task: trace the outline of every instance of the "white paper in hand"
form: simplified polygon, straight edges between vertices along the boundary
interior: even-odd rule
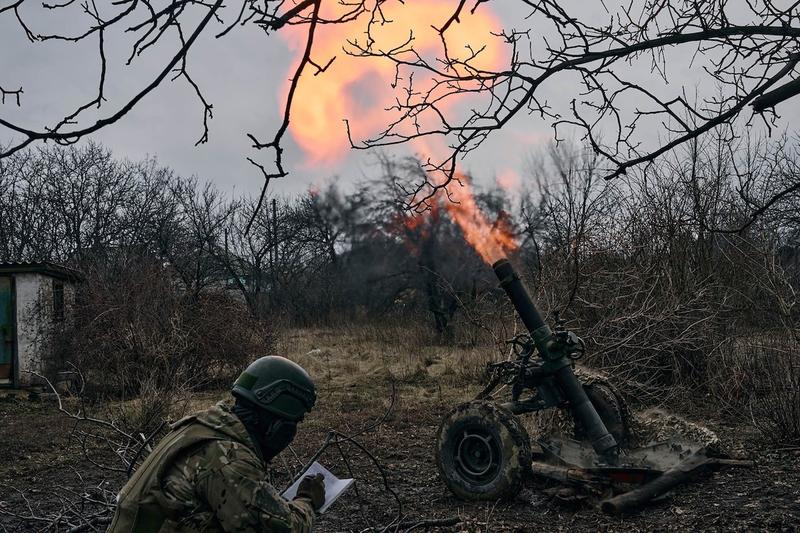
[[[353,479],[339,479],[318,462],[314,462],[293,484],[282,493],[282,497],[288,501],[294,500],[299,486],[303,478],[318,474],[322,474],[324,478],[325,492],[325,502],[318,511],[321,514],[325,512],[335,500],[350,487],[354,481]]]

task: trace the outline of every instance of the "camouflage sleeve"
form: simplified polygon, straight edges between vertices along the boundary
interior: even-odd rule
[[[310,531],[314,523],[315,513],[310,502],[302,498],[287,503],[268,482],[261,463],[251,450],[242,444],[228,441],[218,441],[206,446],[204,463],[209,466],[197,476],[197,489],[215,515],[222,529],[227,532],[278,532],[305,533]]]

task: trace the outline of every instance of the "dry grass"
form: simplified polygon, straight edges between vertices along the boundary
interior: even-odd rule
[[[308,369],[320,388],[320,404],[326,410],[366,410],[377,416],[388,406],[392,380],[399,387],[398,404],[438,417],[454,406],[475,396],[485,382],[485,369],[488,362],[501,360],[506,356],[494,345],[444,344],[432,333],[421,327],[408,324],[396,323],[387,325],[359,324],[333,328],[286,329],[278,339],[277,352],[296,361]],[[638,402],[635,396],[627,396],[630,407],[640,411],[641,423],[648,427],[660,417],[649,417],[647,409],[658,405],[704,418],[710,416],[709,406],[722,407],[727,416],[745,423],[753,423],[744,405],[751,404],[736,396],[742,392],[733,387],[725,386],[720,390],[712,390],[712,395],[720,397],[700,399],[686,392],[672,391],[681,401],[666,403]],[[764,380],[775,381],[775,372],[766,372],[762,360],[747,357],[751,364],[745,373],[741,356],[736,359],[736,364],[720,364],[719,354],[711,354],[709,358],[720,374],[715,380],[729,379],[735,374],[749,376],[749,382],[758,381],[763,386],[758,388],[742,379],[739,385],[751,394],[763,389]],[[563,430],[569,432],[569,419],[563,412],[549,411],[524,418],[531,435]],[[725,402],[737,403],[739,416],[730,415],[733,407]],[[323,418],[328,424],[336,420],[326,414]],[[607,378],[619,387],[613,375]],[[764,424],[769,419],[761,414]],[[508,391],[499,391],[499,398]],[[691,429],[681,433],[692,434]]]
[[[390,380],[423,388],[437,387],[443,391],[462,391],[466,388],[479,388],[487,363],[498,360],[501,356],[494,345],[465,346],[456,344],[442,344],[436,336],[418,325],[389,324],[384,326],[368,325],[352,325],[341,328],[305,328],[285,331],[278,339],[278,353],[294,360],[306,368],[323,388],[361,387],[371,390],[376,383],[384,385]]]
[[[424,329],[397,323],[380,327],[358,325],[334,328],[285,329],[279,337],[276,351],[307,367],[319,387],[319,403],[300,428],[292,449],[275,460],[269,470],[274,485],[282,488],[305,461],[315,453],[330,428],[355,435],[382,417],[391,403],[394,407],[384,423],[359,436],[359,440],[376,456],[402,500],[409,517],[442,518],[457,515],[462,518],[461,530],[477,530],[469,520],[486,522],[487,508],[497,512],[498,531],[523,528],[551,529],[554,509],[567,518],[566,530],[655,530],[676,529],[676,517],[669,506],[623,522],[597,515],[592,509],[564,511],[529,491],[526,499],[503,503],[469,504],[453,499],[440,480],[433,461],[436,429],[444,413],[479,392],[484,363],[504,357],[494,346],[446,346]],[[74,450],[75,442],[69,439],[68,421],[53,411],[53,406],[43,402],[37,405],[13,404],[0,405],[0,419],[29,419],[31,423],[7,425],[12,431],[0,438],[4,468],[0,466],[0,483],[22,482],[21,488],[39,490],[54,483],[75,484],[70,477],[73,466],[96,478],[107,475],[80,461],[80,454],[65,452]],[[352,465],[363,501],[353,493],[343,498],[333,511],[320,520],[319,531],[363,530],[362,513],[375,523],[389,523],[396,508],[373,463],[351,446],[343,449],[351,464],[347,465],[337,449],[331,449],[319,460],[334,471],[344,476]],[[709,500],[734,510],[753,501],[742,494],[761,494],[763,486],[772,487],[773,478],[794,482],[796,458],[781,455],[766,472],[732,472],[716,476],[711,493],[708,485],[679,490],[675,507],[705,516]],[[712,431],[666,411],[636,412],[636,429],[646,441],[680,434],[700,440]],[[189,394],[170,414],[173,418],[208,407],[218,400],[230,398],[227,390]],[[558,413],[550,412],[522,420],[533,438],[552,428],[563,429]],[[785,513],[797,499],[789,490],[762,497]],[[747,516],[734,519],[753,526],[773,515],[766,507],[760,515],[748,509]],[[138,412],[145,407],[133,401],[104,406],[101,414],[115,410]],[[727,445],[732,438],[743,439],[745,428],[736,426],[719,435]],[[731,447],[748,452],[754,444],[736,440]],[[125,476],[105,478],[116,491]],[[689,528],[685,516],[678,530]],[[392,403],[392,382],[397,390]],[[607,521],[600,528],[596,521]]]

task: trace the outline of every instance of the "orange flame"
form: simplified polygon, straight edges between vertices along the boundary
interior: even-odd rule
[[[431,204],[435,206],[442,203],[453,221],[459,226],[465,239],[476,251],[485,262],[490,265],[520,247],[514,235],[509,215],[503,211],[497,220],[492,223],[481,210],[476,201],[469,176],[456,172],[456,178],[447,187],[447,194],[438,194]],[[416,143],[423,155],[430,154],[445,154],[446,147],[440,138],[428,138],[426,139],[417,139]],[[441,182],[444,176],[440,174],[428,177],[432,183]]]
[[[347,55],[343,50],[351,42],[366,43],[366,21],[364,17],[349,23],[317,26],[312,61],[323,66],[332,58],[336,58],[327,69],[314,75],[312,67],[297,86],[290,125],[290,133],[307,155],[310,164],[317,165],[339,161],[351,147],[341,120],[351,118],[350,127],[354,140],[367,138],[399,119],[399,112],[390,108],[399,99],[404,100],[410,72],[407,68],[396,71],[394,62],[380,58],[360,58]],[[374,42],[372,49],[386,51],[398,48],[413,35],[413,50],[434,66],[445,54],[441,36],[436,28],[441,27],[451,18],[459,0],[399,0],[382,4],[383,22],[371,25],[370,35]],[[454,182],[448,187],[450,198],[439,194],[429,211],[400,221],[409,233],[424,231],[423,217],[438,217],[440,202],[484,261],[490,265],[518,247],[506,215],[491,223],[477,206],[468,177],[459,174],[460,183]],[[474,68],[497,71],[509,58],[503,39],[491,35],[503,29],[500,21],[485,5],[473,12],[466,8],[444,34],[450,59],[467,60],[477,49],[482,51],[469,62]],[[461,82],[467,93],[437,100],[437,110],[443,113],[455,112],[471,100],[469,82]],[[305,46],[307,26],[285,28],[280,33],[300,57]],[[441,127],[441,116],[433,110],[415,115],[415,121],[423,130]],[[434,79],[418,68],[414,73],[414,91],[424,95],[433,85]],[[324,2],[321,17],[331,20],[337,18],[336,10],[347,9],[347,3]],[[434,150],[423,137],[415,139],[416,146],[430,156],[447,153],[444,144]],[[288,80],[280,96],[283,103],[289,86]],[[409,52],[403,59],[413,62],[417,58]]]
[[[323,66],[332,58],[336,58],[327,69],[314,75],[315,70],[311,65],[296,89],[290,131],[313,165],[340,161],[351,147],[342,120],[349,119],[354,141],[374,135],[399,118],[398,110],[387,110],[399,100],[405,99],[410,70],[401,68],[395,88],[395,63],[385,58],[358,58],[343,52],[354,47],[347,43],[357,42],[365,46],[368,17],[363,16],[349,23],[321,25],[316,28],[312,61]],[[436,60],[444,57],[444,47],[439,33],[433,26],[441,27],[450,19],[459,3],[455,0],[409,0],[384,3],[381,9],[387,22],[371,24],[370,35],[374,41],[373,50],[389,51],[402,45],[413,35],[413,49],[433,65],[442,66]],[[450,25],[445,34],[449,58],[465,60],[472,55],[472,50],[483,50],[469,63],[474,67],[488,70],[500,68],[507,53],[504,42],[490,33],[500,31],[502,24],[485,5],[473,13],[465,8],[457,21]],[[307,26],[285,27],[280,33],[300,58],[305,45]],[[465,104],[472,96],[448,96],[437,104],[440,111],[446,113],[454,110],[456,105]],[[415,119],[422,128],[441,127],[441,119],[436,112],[421,112]],[[417,68],[413,77],[415,90],[424,92],[432,86],[432,78]],[[322,17],[336,19],[336,10],[347,9],[347,3],[323,2]],[[281,102],[285,101],[289,85],[287,80],[281,94]],[[401,59],[413,61],[414,57],[408,52]],[[468,83],[462,83],[465,89],[469,89]]]
[[[449,197],[445,194],[438,194],[430,203],[430,207],[427,211],[396,217],[392,226],[395,232],[404,236],[404,244],[412,254],[419,253],[419,241],[426,239],[431,232],[427,224],[436,224],[440,216],[441,205],[445,208],[451,220],[459,226],[465,239],[489,266],[518,248],[518,243],[514,235],[509,213],[501,212],[495,223],[490,223],[477,204],[468,177],[459,174],[459,182],[454,182],[448,186]]]
[[[449,186],[450,195],[453,201],[447,201],[445,205],[451,217],[461,229],[467,242],[471,245],[486,263],[490,265],[503,258],[509,253],[517,249],[519,245],[512,232],[508,214],[503,212],[495,223],[490,223],[477,204],[469,180],[466,176],[460,175],[459,179],[460,183],[454,183]]]

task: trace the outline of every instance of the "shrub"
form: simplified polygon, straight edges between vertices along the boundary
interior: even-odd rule
[[[732,340],[713,354],[711,362],[715,372],[710,379],[713,394],[725,407],[728,413],[749,419],[755,428],[768,440],[777,445],[794,445],[800,443],[800,349],[791,332],[779,331],[762,332],[757,336]]]
[[[63,362],[74,364],[83,374],[89,395],[128,400],[143,394],[152,395],[229,385],[239,371],[253,358],[269,351],[273,345],[273,337],[268,327],[251,317],[245,305],[229,293],[209,288],[198,294],[188,293],[176,284],[169,268],[154,259],[141,258],[112,266],[90,267],[85,284],[78,289],[73,327],[66,329],[61,349]]]

